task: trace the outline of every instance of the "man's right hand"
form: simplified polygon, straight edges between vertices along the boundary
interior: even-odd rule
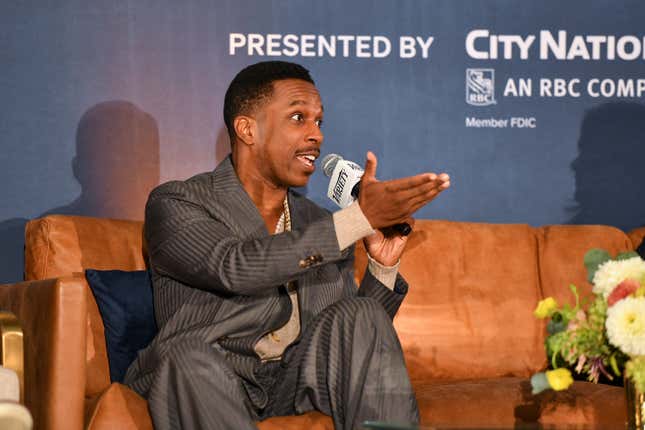
[[[414,176],[386,181],[380,181],[376,179],[377,158],[370,150],[367,155],[364,173],[361,180],[359,197],[358,201],[362,211],[373,228],[377,229],[387,227],[404,222],[411,217],[413,213],[434,199],[440,193],[450,187],[450,177],[445,173],[438,174],[432,173],[425,173]]]

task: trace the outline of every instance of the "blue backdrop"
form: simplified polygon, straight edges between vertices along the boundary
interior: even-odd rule
[[[0,282],[16,281],[22,277],[22,238],[25,220],[51,213],[142,219],[146,194],[155,184],[212,169],[229,151],[221,113],[225,89],[236,72],[250,63],[271,59],[295,60],[310,69],[323,97],[325,116],[323,153],[337,152],[362,164],[368,148],[379,156],[379,177],[390,178],[429,170],[450,172],[453,188],[417,214],[422,218],[543,225],[561,223],[604,223],[627,229],[645,224],[645,203],[640,192],[645,152],[645,69],[644,38],[645,4],[640,1],[487,1],[447,0],[323,2],[240,0],[198,0],[172,1],[4,0],[0,5],[0,181]],[[319,168],[305,193],[325,207],[333,208],[325,196],[327,184]]]

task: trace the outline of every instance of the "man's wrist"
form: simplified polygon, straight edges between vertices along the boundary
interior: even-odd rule
[[[337,240],[341,251],[350,246],[362,238],[374,233],[374,230],[360,208],[357,201],[347,207],[333,213],[333,221],[336,233]]]
[[[372,275],[389,289],[393,291],[395,284],[399,266],[400,264],[400,258],[393,266],[386,266],[380,263],[376,260],[367,252],[368,262],[368,269]]]

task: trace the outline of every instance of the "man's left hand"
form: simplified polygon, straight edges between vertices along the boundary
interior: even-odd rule
[[[394,266],[399,260],[407,243],[409,236],[403,236],[390,227],[383,229],[377,229],[372,235],[368,236],[363,239],[365,247],[370,256],[379,263],[385,266]],[[409,218],[406,222],[412,227],[414,227],[414,218]]]

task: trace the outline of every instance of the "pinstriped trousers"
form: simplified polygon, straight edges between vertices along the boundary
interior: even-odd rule
[[[336,430],[362,429],[361,423],[366,420],[383,420],[405,423],[419,423],[417,403],[409,380],[400,345],[390,318],[376,300],[364,297],[356,297],[337,302],[324,310],[313,320],[299,342],[291,345],[285,352],[281,361],[268,362],[258,368],[256,378],[270,394],[266,407],[260,411],[253,406],[241,378],[234,373],[220,349],[195,340],[181,341],[168,352],[156,370],[148,396],[149,409],[156,429],[256,429],[255,421],[273,416],[292,415],[317,410],[332,417]]]

